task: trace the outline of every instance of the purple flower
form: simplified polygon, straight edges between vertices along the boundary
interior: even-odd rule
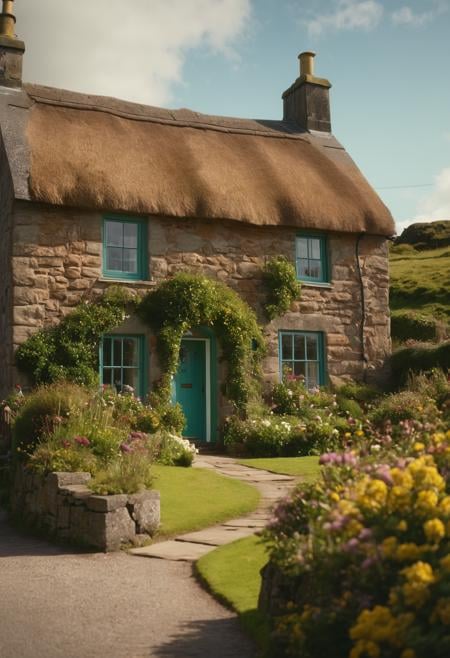
[[[78,445],[85,447],[89,447],[90,446],[90,442],[88,438],[83,436],[76,436],[75,435],[74,440]]]
[[[122,443],[120,446],[120,451],[121,449],[122,453],[128,453],[132,452],[132,450],[131,446],[125,443]]]

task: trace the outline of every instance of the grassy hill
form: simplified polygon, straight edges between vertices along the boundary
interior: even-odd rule
[[[391,278],[390,301],[393,321],[392,325],[393,337],[398,340],[410,338],[426,340],[443,338],[448,331],[450,324],[450,220],[424,224],[414,224],[408,227],[390,248],[390,274]]]

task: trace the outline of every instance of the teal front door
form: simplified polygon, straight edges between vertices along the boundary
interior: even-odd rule
[[[183,339],[181,343],[179,367],[175,379],[175,389],[176,401],[180,403],[186,418],[186,425],[183,435],[188,438],[206,442],[207,437],[206,418],[206,344],[204,340],[193,340]]]

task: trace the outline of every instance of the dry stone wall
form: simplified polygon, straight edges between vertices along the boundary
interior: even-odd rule
[[[265,292],[262,280],[262,268],[267,259],[275,255],[284,255],[294,262],[296,229],[285,227],[257,227],[234,222],[150,217],[148,230],[149,280],[141,282],[121,282],[139,293],[145,292],[162,280],[180,271],[201,272],[225,282],[239,292],[256,310],[264,326],[268,344],[268,353],[263,365],[266,381],[278,378],[278,331],[283,330],[324,331],[328,376],[334,382],[351,378],[362,378],[364,369],[360,332],[362,313],[360,288],[355,251],[357,236],[336,233],[328,235],[331,283],[324,287],[303,285],[301,297],[284,316],[269,323],[264,318],[263,307]],[[101,293],[112,281],[102,278],[101,214],[73,209],[54,208],[20,201],[15,208],[13,265],[13,339],[15,348],[37,329],[55,323],[84,299],[89,299]],[[390,350],[390,337],[388,303],[388,256],[386,239],[367,235],[360,243],[360,261],[364,282],[366,305],[364,343],[369,377],[380,375]],[[150,381],[159,375],[153,337],[149,336],[151,373]],[[146,329],[133,318],[117,331],[134,331],[146,333]]]
[[[10,504],[12,514],[22,522],[46,532],[53,537],[103,551],[115,551],[125,544],[136,544],[156,533],[160,522],[160,496],[158,491],[146,491],[131,495],[122,494],[105,496],[94,495],[88,487],[90,473],[53,473],[43,476],[20,466],[16,469]]]

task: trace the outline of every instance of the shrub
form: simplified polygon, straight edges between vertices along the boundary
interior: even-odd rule
[[[445,373],[450,370],[450,340],[437,345],[419,343],[411,346],[401,347],[394,352],[391,358],[391,365],[393,385],[397,387],[405,384],[410,373],[428,372],[436,368],[442,369]]]
[[[159,432],[152,438],[156,459],[160,464],[188,467],[192,465],[196,452],[195,445],[190,443],[189,441],[175,434],[163,430]]]
[[[19,369],[28,375],[34,384],[49,383],[65,380],[89,386],[98,383],[98,348],[101,337],[106,333],[120,324],[125,318],[125,309],[130,300],[126,292],[116,288],[110,288],[101,299],[94,303],[86,302],[80,305],[65,317],[57,326],[40,330],[25,341],[16,351],[16,362]]]
[[[301,285],[296,276],[295,267],[285,257],[279,256],[268,260],[263,269],[263,282],[267,290],[267,301],[265,305],[265,310],[268,318],[271,320],[286,313],[290,309],[292,302],[299,298],[301,290]]]
[[[266,573],[270,589],[262,593],[262,600],[274,615],[274,655],[315,658],[319,656],[361,658],[376,656],[383,658],[438,658],[450,652],[450,598],[449,594],[450,538],[447,528],[450,516],[449,476],[450,470],[450,434],[422,431],[400,460],[394,453],[384,463],[365,458],[353,452],[326,456],[322,479],[312,485],[303,487],[276,509],[274,521],[264,534],[270,550],[270,563]]]
[[[392,312],[391,321],[391,328],[392,338],[403,343],[408,340],[427,341],[432,341],[437,339],[442,332],[442,323],[429,316],[422,315],[410,311]]]
[[[282,382],[278,383],[273,386],[269,397],[271,401],[274,413],[283,415],[288,414],[295,415],[304,418],[313,416],[318,409],[331,409],[336,406],[336,400],[334,395],[323,389],[308,390],[305,386],[303,380],[295,378],[287,378]]]
[[[59,425],[67,421],[70,416],[84,407],[89,399],[89,391],[77,385],[64,382],[48,386],[42,386],[26,396],[18,411],[14,422],[13,435],[15,447],[21,451],[30,452],[38,441],[46,434],[50,433]]]
[[[355,400],[359,403],[363,403],[367,404],[376,401],[381,395],[380,391],[375,387],[355,382],[349,382],[337,388],[337,394],[347,398]]]
[[[131,452],[110,463],[104,468],[98,471],[93,479],[89,484],[89,488],[95,493],[100,495],[117,494],[132,494],[147,489],[151,488],[153,481],[152,468],[152,459],[148,454],[137,452]]]
[[[387,422],[395,425],[404,420],[435,420],[438,415],[438,410],[436,404],[432,399],[426,398],[419,392],[405,390],[385,397],[369,415],[370,420],[377,426],[381,426]]]
[[[341,413],[346,414],[356,419],[361,419],[364,413],[362,408],[360,404],[354,399],[348,398],[342,395],[337,394],[336,399],[338,408]]]

